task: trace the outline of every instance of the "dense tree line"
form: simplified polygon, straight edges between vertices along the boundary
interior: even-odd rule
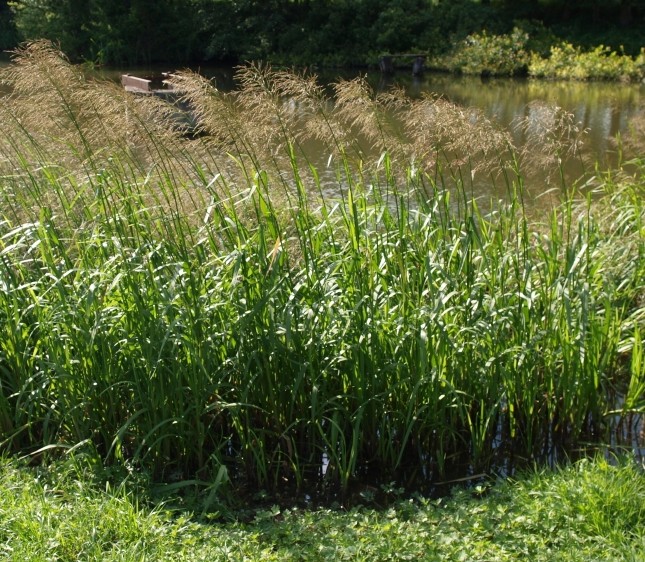
[[[19,41],[45,37],[56,41],[72,59],[105,63],[184,62],[211,60],[242,60],[263,58],[293,64],[352,65],[375,61],[377,53],[419,50],[428,53],[439,53],[470,33],[484,29],[493,33],[507,33],[520,21],[530,28],[577,36],[580,42],[608,44],[617,49],[622,43],[629,52],[640,49],[638,30],[645,22],[645,0],[446,0],[14,0],[0,0],[0,46],[6,49],[16,45]]]

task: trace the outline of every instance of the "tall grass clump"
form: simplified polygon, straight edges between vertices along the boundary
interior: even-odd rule
[[[356,480],[393,482],[409,485],[543,459],[605,435],[615,396],[631,388],[624,414],[643,412],[642,361],[644,251],[642,178],[604,195],[575,202],[571,192],[538,223],[529,223],[523,208],[522,164],[506,133],[481,116],[432,97],[413,102],[397,93],[375,96],[361,80],[337,83],[334,104],[314,79],[260,67],[240,69],[241,91],[223,96],[203,77],[183,72],[173,80],[193,114],[198,129],[186,135],[174,107],[154,98],[131,97],[110,84],[87,81],[47,44],[35,43],[19,51],[3,79],[10,91],[2,100],[0,254],[0,429],[3,449],[33,456],[83,449],[107,462],[147,470],[156,481],[202,490],[206,509],[225,490],[346,492]],[[510,198],[483,211],[469,194],[474,174],[506,183]],[[326,169],[311,164],[311,147],[330,156]]]

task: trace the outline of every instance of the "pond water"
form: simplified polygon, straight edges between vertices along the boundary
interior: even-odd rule
[[[601,167],[617,165],[618,159],[616,138],[628,133],[633,118],[645,109],[645,85],[597,82],[588,83],[563,81],[557,82],[515,78],[499,78],[495,79],[437,74],[427,74],[418,78],[406,75],[397,75],[391,78],[380,77],[375,83],[379,89],[385,89],[396,83],[403,85],[411,96],[418,97],[429,93],[442,96],[459,105],[479,109],[490,119],[510,131],[514,145],[520,150],[525,146],[527,131],[518,126],[519,122],[538,119],[541,105],[558,106],[572,115],[572,121],[584,132],[581,136],[581,153],[584,163],[578,158],[566,160],[563,166],[568,182],[576,180],[586,171],[592,170],[597,161]],[[535,172],[524,172],[530,198],[539,206],[539,200],[542,194],[557,185],[555,165],[551,165],[549,169],[539,169]],[[505,186],[491,186],[490,179],[480,178],[473,186],[483,195],[504,196]],[[623,160],[638,156],[625,150]]]
[[[412,76],[411,72],[399,71],[391,75],[385,75],[377,71],[326,71],[316,73],[322,84],[330,84],[339,80],[364,76],[376,92],[383,92],[394,86],[402,87],[410,97],[416,98],[427,94],[441,96],[461,106],[479,109],[489,118],[509,129],[520,120],[530,116],[533,102],[539,101],[561,107],[572,114],[581,128],[587,131],[585,138],[585,150],[590,159],[611,163],[615,162],[615,144],[612,139],[629,131],[630,120],[639,112],[645,111],[645,84],[628,84],[608,82],[584,82],[535,80],[523,78],[486,78],[427,72],[421,76]],[[235,67],[203,66],[192,69],[212,79],[220,91],[227,92],[236,89]],[[92,73],[101,78],[118,81],[123,73],[144,75],[170,70],[165,67],[130,67],[126,68],[98,68]],[[520,132],[515,129],[512,140],[520,149],[524,141]],[[4,59],[0,59],[0,68],[10,64]],[[641,156],[626,153],[626,157]]]
[[[394,87],[401,87],[412,99],[427,95],[442,97],[464,108],[475,108],[502,128],[510,131],[513,144],[519,152],[526,146],[527,130],[516,126],[521,121],[539,120],[539,108],[536,103],[559,106],[572,115],[574,124],[586,132],[582,136],[582,158],[566,159],[561,163],[568,186],[599,163],[601,169],[615,166],[618,161],[616,138],[628,134],[632,120],[638,115],[640,119],[645,120],[645,84],[630,84],[603,82],[546,81],[523,78],[487,78],[427,72],[420,76],[413,76],[411,71],[399,71],[388,76],[376,71],[367,72],[355,70],[335,71],[326,70],[316,74],[324,86],[363,75],[376,92],[383,92]],[[536,168],[522,167],[523,180],[527,187],[525,203],[538,208],[549,207],[559,199],[560,184],[557,165],[552,163]],[[307,147],[309,160],[316,165],[323,190],[329,197],[338,195],[338,181],[335,171],[329,168],[329,157],[322,144],[312,143]],[[486,207],[489,202],[506,198],[509,187],[503,182],[479,173],[467,187]],[[192,69],[212,79],[218,89],[224,92],[232,91],[237,87],[234,67],[204,66]],[[98,68],[89,72],[99,78],[120,81],[121,74],[128,73],[141,76],[171,70],[166,67],[131,67],[127,68]],[[623,160],[642,155],[631,152],[628,147],[622,154]],[[6,61],[0,60],[0,67],[8,65]],[[381,154],[374,154],[374,162]]]
[[[477,77],[459,77],[430,74],[422,78],[406,80],[407,90],[413,95],[420,95],[426,92],[436,92],[461,105],[480,108],[490,118],[505,126],[528,116],[532,102],[539,101],[560,106],[572,114],[583,129],[588,130],[588,147],[596,156],[603,156],[612,146],[607,140],[620,132],[626,132],[630,120],[637,111],[645,106],[645,86],[615,83],[550,82],[526,79],[484,79]],[[386,88],[388,81],[381,81],[382,86]],[[515,137],[516,142],[521,143],[521,138]]]
[[[317,74],[321,84],[329,85],[341,79],[350,79],[363,75],[376,92],[383,92],[395,86],[403,88],[410,97],[417,98],[426,95],[440,96],[460,106],[478,109],[487,117],[511,132],[512,142],[520,151],[525,144],[527,132],[516,126],[521,120],[537,119],[536,102],[560,107],[573,116],[573,120],[585,134],[581,137],[586,169],[592,169],[597,161],[604,167],[617,163],[616,135],[626,135],[634,115],[645,110],[645,85],[597,82],[554,82],[525,79],[467,77],[428,72],[416,78],[409,72],[400,71],[391,75],[384,75],[379,72],[339,71],[325,71]],[[525,180],[531,196],[538,197],[554,188],[553,178],[557,174],[552,165],[550,170],[541,169],[536,173],[526,175]],[[212,79],[220,91],[227,92],[236,88],[234,67],[202,67],[195,70]],[[493,199],[504,198],[506,191],[506,185],[494,185],[488,177],[478,177],[472,186],[476,196],[488,196]],[[98,73],[101,77],[117,80],[125,72],[142,75],[169,69],[147,68],[101,69]],[[333,173],[325,174],[328,156],[319,150],[311,159],[317,165],[323,184],[328,178],[330,185],[337,182]],[[564,168],[569,183],[578,178],[584,172],[581,160],[564,161]],[[640,155],[624,153],[625,158]],[[312,146],[313,153],[318,147]]]
[[[629,84],[602,82],[591,82],[547,81],[522,78],[486,78],[467,76],[459,76],[428,72],[418,78],[402,71],[388,76],[374,71],[368,72],[344,71],[340,72],[324,71],[317,74],[322,84],[330,84],[340,79],[348,80],[363,75],[377,93],[400,85],[413,99],[427,94],[442,96],[458,105],[477,108],[483,111],[486,116],[506,127],[529,115],[532,102],[539,101],[560,106],[574,115],[575,119],[588,133],[588,151],[602,159],[613,147],[609,140],[618,134],[626,132],[631,118],[640,110],[645,109],[645,84]],[[200,67],[195,70],[213,79],[219,90],[226,92],[236,88],[234,67]],[[163,69],[148,68],[110,69],[99,71],[101,76],[112,79],[118,79],[122,73],[128,72],[133,74],[159,72]],[[520,145],[522,140],[518,135],[515,139]]]

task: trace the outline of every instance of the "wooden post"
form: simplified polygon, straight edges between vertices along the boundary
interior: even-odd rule
[[[380,69],[383,74],[390,74],[394,72],[393,58],[413,58],[412,67],[412,72],[414,76],[418,76],[422,74],[424,70],[425,60],[426,56],[422,54],[398,54],[396,55],[383,55],[380,57],[379,64]]]
[[[418,76],[422,74],[424,70],[425,57],[423,56],[416,56],[414,59],[412,68],[412,72],[414,76]]]
[[[379,65],[381,72],[388,74],[393,73],[394,70],[392,57],[388,55],[385,55],[380,58]]]

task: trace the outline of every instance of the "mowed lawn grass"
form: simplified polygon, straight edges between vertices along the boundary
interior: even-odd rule
[[[421,498],[397,501],[379,510],[362,507],[314,510],[282,509],[276,506],[244,513],[240,519],[229,514],[227,522],[213,521],[148,503],[136,491],[96,484],[95,476],[77,463],[56,463],[45,469],[28,468],[10,459],[0,461],[0,558],[4,560],[36,561],[99,560],[103,561],[180,560],[450,560],[645,560],[645,472],[632,461],[609,462],[599,457],[558,470],[528,473],[516,480],[468,489],[456,488],[450,496],[431,500]]]

